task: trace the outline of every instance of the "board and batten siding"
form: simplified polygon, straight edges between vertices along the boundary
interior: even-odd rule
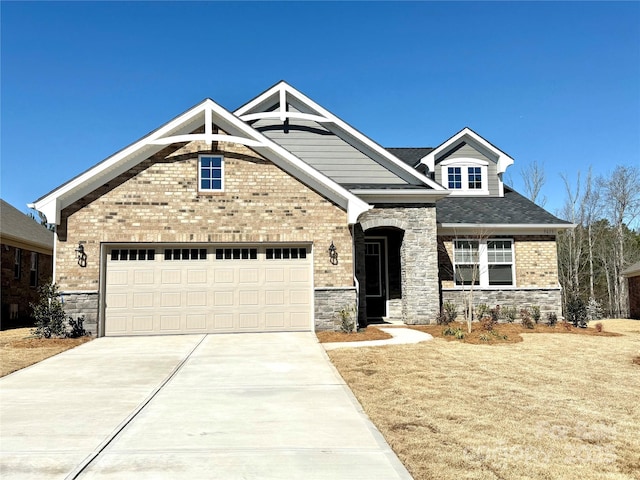
[[[254,123],[253,127],[339,184],[375,184],[386,185],[393,184],[400,185],[408,183],[397,176],[341,138],[316,122],[292,119],[285,126],[278,120],[264,119]]]
[[[487,156],[466,142],[452,152],[440,158],[436,161],[435,172],[435,180],[446,188],[447,186],[446,178],[443,179],[440,162],[447,160],[469,158],[488,162],[487,173],[487,184],[490,196],[499,195],[499,180],[497,172],[497,164],[495,160]]]

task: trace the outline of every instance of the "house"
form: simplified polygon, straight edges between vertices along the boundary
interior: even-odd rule
[[[3,330],[9,327],[26,325],[30,323],[31,311],[30,304],[37,302],[39,296],[37,286],[51,281],[52,277],[54,236],[53,232],[21,212],[5,201],[0,199],[0,239],[1,261],[1,321]]]
[[[467,127],[434,149],[385,149],[287,83],[281,81],[232,113],[208,98],[34,202],[32,206],[56,226],[56,278],[69,314],[85,316],[85,326],[101,335],[115,335],[331,329],[340,310],[356,307],[360,327],[375,319],[391,317],[412,325],[434,323],[443,301],[459,302],[472,282],[478,299],[490,304],[500,303],[537,304],[544,310],[561,312],[555,237],[558,230],[571,227],[504,185],[502,175],[514,160]],[[475,265],[479,278],[465,278]]]
[[[629,317],[633,319],[640,319],[640,262],[638,262],[625,269],[621,274],[627,278],[628,286],[629,310]]]

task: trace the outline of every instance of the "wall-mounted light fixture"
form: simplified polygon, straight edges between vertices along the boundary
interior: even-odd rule
[[[87,256],[84,250],[84,245],[83,245],[79,243],[77,248],[74,250],[77,256],[77,261],[78,265],[82,267],[86,267],[86,264]]]
[[[328,249],[329,256],[331,264],[333,265],[337,265],[338,263],[338,252],[332,240],[331,243]]]

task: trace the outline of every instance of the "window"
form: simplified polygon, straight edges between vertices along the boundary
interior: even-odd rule
[[[206,192],[221,192],[224,188],[224,160],[222,156],[199,156],[199,171],[198,175],[199,191]]]
[[[306,248],[266,248],[266,259],[269,260],[292,259],[305,259],[307,254]]]
[[[155,258],[155,249],[113,249],[111,252],[111,261],[153,261]]]
[[[16,248],[15,252],[14,261],[14,279],[20,279],[21,275],[21,269],[22,251],[20,248]]]
[[[465,239],[463,240],[454,240],[454,280],[456,286],[463,286],[474,285],[482,287],[503,286],[515,286],[514,269],[513,240],[509,239],[499,239],[477,240]]]
[[[170,249],[168,248],[164,250],[164,259],[169,261],[170,260],[207,260],[207,248],[176,248]]]
[[[471,158],[456,158],[454,159],[446,160],[440,163],[443,183],[453,194],[482,195],[488,195],[488,161]]]
[[[216,255],[216,260],[257,260],[257,248],[218,248],[215,253]]]
[[[38,283],[38,253],[34,252],[31,252],[30,265],[30,287],[36,287]]]

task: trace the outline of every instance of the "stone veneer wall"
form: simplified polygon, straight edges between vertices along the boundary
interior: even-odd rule
[[[314,292],[315,306],[315,327],[317,331],[328,330],[340,330],[341,319],[338,312],[343,309],[347,309],[356,306],[357,295],[355,287],[342,289],[334,288],[316,288]]]
[[[405,231],[400,249],[402,294],[401,318],[407,324],[427,324],[435,322],[439,309],[438,260],[436,214],[435,205],[381,205],[362,214],[358,221],[365,234],[368,229],[380,227],[398,228]],[[361,272],[359,279],[361,290],[365,284],[362,274],[364,266],[359,264],[356,270]]]
[[[546,319],[547,313],[554,312],[560,318],[562,315],[561,288],[551,289],[544,288],[538,289],[530,288],[524,289],[496,290],[474,288],[473,295],[473,305],[484,304],[492,308],[498,305],[512,307],[516,307],[519,317],[519,311],[524,308],[530,308],[536,305],[540,307],[542,322]],[[465,307],[469,292],[455,289],[442,289],[442,299],[443,303],[452,303],[456,305],[459,318],[464,317]]]
[[[60,292],[60,295],[64,310],[67,315],[73,317],[74,320],[80,317],[84,317],[84,321],[83,325],[85,329],[93,335],[98,335],[98,308],[99,296],[97,291],[91,292]]]
[[[100,243],[134,242],[139,243],[275,243],[280,242],[311,243],[313,247],[314,287],[353,288],[352,239],[345,210],[300,182],[247,147],[235,143],[216,142],[213,149],[203,142],[192,142],[183,146],[168,147],[102,186],[63,210],[57,236],[56,283],[71,297],[78,296],[76,312],[88,318],[98,314],[97,301],[89,304],[82,300],[85,291],[98,291],[100,287]],[[225,161],[225,191],[220,193],[199,193],[197,187],[199,153],[224,155]],[[75,250],[79,243],[83,245],[87,257],[86,268],[77,264]],[[338,265],[332,265],[326,252],[332,241],[340,254]]]

